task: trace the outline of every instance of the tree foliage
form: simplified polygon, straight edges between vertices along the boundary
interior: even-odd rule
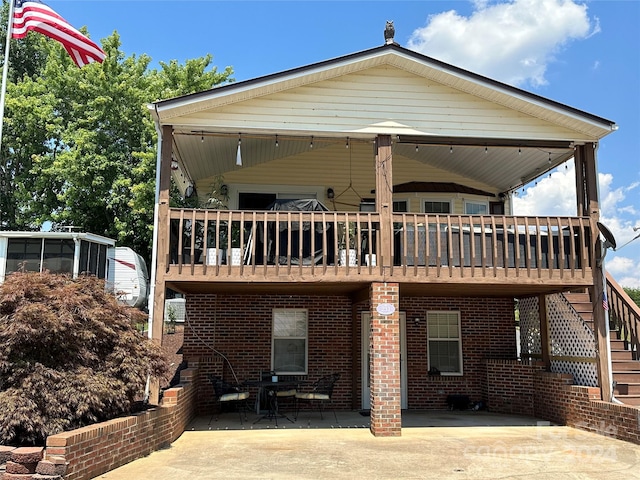
[[[640,307],[640,288],[632,288],[624,287],[623,289],[636,304]]]
[[[143,391],[148,375],[163,376],[168,372],[168,366],[160,347],[137,331],[135,325],[144,315],[139,310],[118,304],[113,295],[105,292],[104,282],[88,276],[73,280],[67,276],[44,273],[14,273],[0,287],[0,413],[0,444],[19,445],[43,444],[46,436],[108,419],[129,412],[134,401]]]
[[[208,89],[225,82],[233,81],[230,66],[219,72],[212,64],[212,55],[189,60],[182,65],[175,61],[159,62],[160,69],[150,69],[151,58],[146,55],[126,57],[120,49],[120,38],[116,31],[101,42],[107,57],[103,63],[77,68],[60,44],[32,31],[25,39],[11,42],[10,71],[5,110],[5,126],[0,153],[0,229],[38,229],[46,220],[58,225],[72,225],[86,231],[114,238],[121,246],[129,246],[149,261],[152,240],[157,135],[146,105],[156,100]],[[173,203],[180,204],[184,199],[176,198]]]

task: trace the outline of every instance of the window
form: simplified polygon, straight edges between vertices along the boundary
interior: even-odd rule
[[[393,201],[393,212],[399,212],[401,213],[408,212],[408,201],[406,200],[397,200]]]
[[[451,212],[450,203],[449,201],[424,201],[424,213],[439,214],[448,214]]]
[[[272,369],[280,374],[307,374],[307,335],[308,323],[307,319],[308,315],[307,310],[301,309],[273,309],[272,355]]]
[[[488,212],[488,205],[485,203],[469,202],[465,202],[465,214],[472,215],[486,215]]]
[[[428,362],[428,366],[430,370],[435,368],[443,375],[462,375],[462,355],[460,325],[460,319],[459,312],[445,311],[447,312],[427,312]]]
[[[8,243],[6,267],[6,272],[9,273],[25,270],[23,271],[39,272],[41,265],[42,239],[33,239],[9,238]]]

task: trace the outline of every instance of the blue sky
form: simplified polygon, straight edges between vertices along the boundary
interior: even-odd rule
[[[196,58],[211,53],[219,70],[232,65],[236,81],[244,80],[337,57],[381,45],[386,20],[394,20],[397,42],[403,46],[616,122],[620,128],[600,142],[598,153],[602,221],[613,231],[620,247],[640,232],[640,199],[640,0],[578,0],[338,1],[194,1],[44,0],[55,10],[77,28],[86,26],[92,39],[101,40],[116,30],[120,35],[124,54],[148,54],[155,62]],[[514,201],[517,214],[575,215],[575,192],[573,166],[568,165],[520,191]],[[639,239],[606,256],[606,267],[622,285],[640,288],[640,243]]]

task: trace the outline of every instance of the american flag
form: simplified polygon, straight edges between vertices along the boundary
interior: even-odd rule
[[[30,30],[43,34],[61,43],[79,68],[93,62],[102,63],[106,56],[104,52],[99,46],[77,30],[48,6],[38,0],[15,0],[15,6],[12,25],[12,37],[17,39],[24,38]]]
[[[605,311],[609,310],[609,307],[607,299],[606,292],[603,292],[603,296],[602,305]]]

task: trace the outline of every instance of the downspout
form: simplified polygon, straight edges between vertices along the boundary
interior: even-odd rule
[[[76,279],[78,276],[80,268],[79,269],[80,257],[80,240],[77,234],[73,234],[72,238],[74,242],[74,255],[72,275],[73,279]]]
[[[154,319],[153,317],[154,313],[153,304],[155,296],[155,290],[157,271],[157,248],[158,226],[158,213],[161,155],[162,131],[158,123],[158,117],[157,105],[154,105],[156,117],[154,123],[158,139],[157,146],[157,151],[155,189],[154,212],[154,224],[152,238],[152,245],[151,276],[147,308],[149,313],[148,320],[148,338],[152,340],[153,325]],[[151,377],[148,375],[145,386],[144,401],[147,403],[150,395],[150,383]]]

